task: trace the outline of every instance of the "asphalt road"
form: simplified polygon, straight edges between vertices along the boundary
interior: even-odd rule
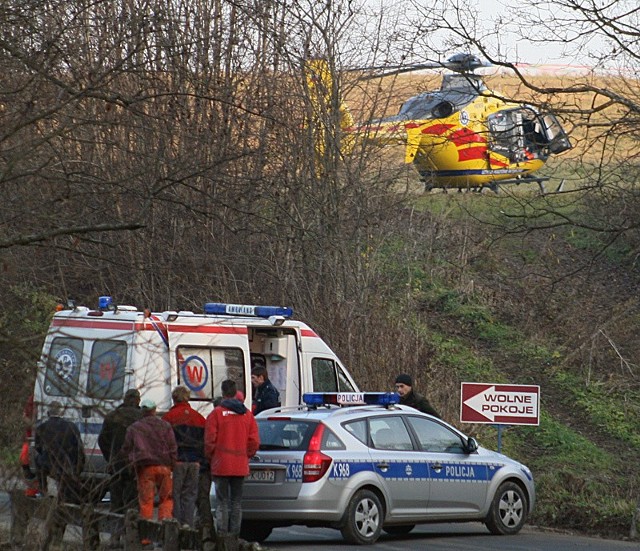
[[[458,524],[444,523],[419,526],[406,536],[390,536],[383,534],[376,544],[365,548],[374,551],[405,551],[409,549],[413,551],[569,551],[573,550],[600,551],[640,551],[640,541],[622,541],[588,538],[572,534],[553,532],[527,527],[516,536],[493,536],[481,523],[470,523]],[[300,527],[276,528],[263,546],[270,550],[305,551],[316,550],[363,551],[365,547],[345,544],[339,531],[330,529]],[[0,491],[0,526],[6,529],[10,528],[10,507],[8,494]],[[70,542],[78,541],[80,533],[76,527],[68,527],[64,539]]]
[[[378,551],[527,551],[569,551],[573,550],[602,551],[640,551],[640,542],[621,541],[582,537],[571,534],[546,531],[527,526],[517,536],[494,536],[480,523],[418,525],[409,535],[399,537],[384,535],[372,546],[365,548]],[[269,549],[293,551],[326,550],[352,551],[358,550],[363,551],[364,547],[355,545],[346,545],[338,530],[298,527],[276,528],[263,545]]]

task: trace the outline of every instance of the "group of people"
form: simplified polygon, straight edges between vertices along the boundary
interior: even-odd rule
[[[221,382],[222,399],[206,419],[190,405],[190,390],[184,386],[176,386],[172,392],[173,405],[163,416],[157,416],[157,404],[152,399],[143,399],[137,389],[127,389],[122,403],[105,417],[97,442],[108,466],[111,511],[123,514],[129,509],[138,509],[140,518],[153,519],[155,502],[157,496],[157,520],[176,518],[184,528],[200,525],[204,541],[212,539],[215,533],[209,498],[211,482],[215,484],[217,502],[216,513],[217,534],[237,537],[240,531],[242,490],[244,478],[249,474],[249,460],[259,449],[259,437],[254,415],[243,403],[244,397],[232,379]],[[54,400],[49,406],[48,419],[35,429],[36,465],[41,488],[45,494],[48,477],[56,479],[59,499],[65,502],[80,503],[79,482],[85,459],[82,442],[77,426],[63,417],[63,405]],[[279,399],[277,391],[264,371],[255,374],[256,413]],[[124,525],[118,521],[112,528],[112,543],[115,548],[121,546]],[[61,542],[65,526],[61,523],[62,533],[53,534],[54,543]],[[143,538],[141,545],[151,547],[152,541]]]
[[[221,385],[222,399],[206,419],[189,404],[190,392],[185,386],[177,386],[172,393],[173,406],[161,417],[156,415],[157,406],[151,399],[142,400],[138,391],[134,389],[127,391],[123,404],[106,416],[99,438],[100,449],[108,462],[112,476],[110,489],[113,511],[123,512],[138,505],[140,518],[153,519],[154,501],[157,495],[157,520],[175,518],[185,527],[195,527],[196,514],[205,539],[212,537],[214,533],[209,501],[209,494],[212,477],[215,485],[217,502],[216,517],[218,534],[236,536],[240,531],[242,484],[249,471],[249,458],[255,454],[259,445],[258,429],[253,415],[238,397],[237,384],[232,380],[224,380]],[[151,541],[144,539],[142,545],[150,545]],[[113,534],[117,538],[122,534]]]
[[[259,436],[254,414],[279,405],[279,392],[269,379],[264,365],[252,368],[253,412],[247,409],[235,382],[229,379],[221,383],[222,398],[206,419],[190,405],[190,390],[184,386],[176,386],[172,392],[173,406],[161,417],[157,416],[157,404],[151,399],[142,399],[138,389],[128,389],[122,403],[105,417],[97,442],[107,463],[110,476],[109,487],[112,511],[119,514],[136,507],[142,519],[153,519],[155,496],[158,500],[158,520],[175,517],[183,526],[194,527],[197,518],[205,540],[215,534],[209,501],[210,486],[213,479],[217,498],[216,521],[218,534],[236,537],[240,532],[243,479],[249,474],[249,460],[259,449]],[[54,400],[49,406],[47,420],[35,429],[36,464],[40,489],[46,493],[48,476],[54,478],[58,485],[58,494],[62,501],[79,503],[82,490],[78,483],[85,459],[82,441],[76,425],[62,418],[63,406]],[[435,416],[440,416],[427,399],[413,390],[413,381],[410,375],[404,373],[396,376],[395,387],[401,403]],[[112,543],[119,545],[123,535],[121,523],[113,528]],[[152,545],[150,540],[142,540],[143,545]],[[54,534],[60,541],[63,534]]]

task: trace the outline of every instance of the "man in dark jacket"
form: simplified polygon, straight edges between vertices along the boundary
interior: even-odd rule
[[[54,401],[49,404],[47,420],[36,427],[35,432],[36,467],[42,491],[46,492],[47,486],[46,481],[49,476],[57,481],[58,489],[58,499],[62,502],[81,503],[84,497],[80,480],[80,474],[83,470],[85,459],[82,440],[78,428],[74,423],[62,418],[63,407],[60,402]],[[51,544],[56,545],[61,545],[67,521],[66,514],[57,512],[51,530]]]
[[[251,375],[252,385],[254,389],[253,402],[253,413],[257,414],[264,410],[280,406],[279,392],[269,379],[266,367],[261,366],[257,366],[252,369]]]
[[[192,408],[189,402],[190,392],[186,386],[177,386],[172,392],[173,406],[162,418],[172,425],[178,446],[178,460],[173,472],[173,493],[174,507],[173,516],[182,524],[188,524],[190,528],[194,526],[194,515],[198,494],[201,465],[205,464],[204,453],[204,434],[205,418],[197,411]]]
[[[396,377],[395,384],[395,389],[400,397],[400,404],[409,406],[422,412],[440,418],[440,416],[427,399],[423,396],[413,391],[413,382],[411,376],[407,374],[400,374]]]
[[[137,492],[135,474],[128,464],[128,459],[120,454],[121,449],[124,442],[127,428],[143,416],[139,406],[140,400],[140,392],[136,389],[129,389],[125,394],[123,402],[113,411],[106,415],[98,439],[98,444],[103,455],[108,464],[108,470],[111,475],[109,486],[112,512],[119,513],[125,513],[127,509],[136,508],[137,504]]]
[[[143,417],[140,408],[140,392],[134,388],[131,388],[125,392],[123,403],[106,415],[98,439],[98,445],[107,463],[107,470],[111,476],[109,480],[109,492],[111,496],[111,512],[123,514],[129,509],[136,509],[138,505],[138,490],[136,486],[136,477],[126,457],[123,457],[120,453],[128,427]],[[111,546],[119,546],[121,540],[124,535],[124,521],[118,518],[112,520],[111,533]]]
[[[69,421],[62,418],[63,407],[60,402],[54,401],[49,404],[48,419],[37,427],[35,431],[36,466],[37,466],[42,488],[46,489],[46,477],[49,476],[58,482],[58,494],[61,500],[78,503],[80,502],[79,490],[79,476],[84,466],[85,459],[82,440],[77,426]]]

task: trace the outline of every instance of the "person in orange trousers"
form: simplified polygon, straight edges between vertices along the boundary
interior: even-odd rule
[[[177,459],[177,444],[172,426],[167,422],[156,416],[156,403],[146,398],[140,405],[143,417],[128,427],[121,452],[124,457],[128,457],[130,463],[136,470],[140,516],[144,519],[153,519],[154,495],[158,493],[158,521],[173,517],[173,498],[172,471]],[[152,543],[149,541],[142,541],[142,545]]]

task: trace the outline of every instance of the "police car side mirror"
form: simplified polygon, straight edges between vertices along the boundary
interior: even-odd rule
[[[476,452],[478,448],[478,444],[476,440],[472,437],[469,437],[465,445],[465,450],[464,448],[465,453],[470,454]]]

